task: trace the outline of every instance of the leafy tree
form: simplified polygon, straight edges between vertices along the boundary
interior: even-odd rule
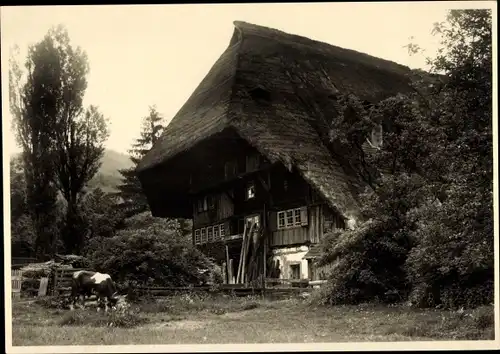
[[[82,221],[78,211],[78,199],[85,185],[97,172],[104,149],[103,144],[108,137],[107,122],[94,106],[83,109],[83,98],[87,85],[86,77],[88,66],[86,54],[79,48],[72,48],[67,31],[61,25],[50,29],[42,41],[30,48],[26,66],[28,72],[26,84],[20,85],[22,72],[15,61],[11,61],[11,109],[13,113],[18,142],[22,146],[28,185],[44,192],[35,200],[29,202],[33,209],[43,208],[47,211],[54,209],[57,188],[66,200],[66,220],[62,235],[66,252],[79,252],[83,238],[80,231]],[[55,234],[54,230],[45,223],[40,229]]]
[[[415,287],[412,300],[418,303],[443,303],[447,306],[473,306],[493,301],[493,182],[492,99],[492,27],[491,10],[454,10],[449,12],[447,23],[438,24],[435,31],[442,36],[442,49],[435,60],[431,62],[434,70],[446,75],[446,84],[437,97],[439,103],[434,110],[432,117],[442,129],[445,137],[440,149],[445,165],[445,197],[440,204],[425,205],[420,211],[421,224],[415,233],[419,243],[410,253],[407,264],[408,274]]]
[[[322,262],[334,264],[329,285],[324,291],[323,301],[331,303],[361,302],[377,298],[389,301],[405,299],[408,294],[412,303],[422,306],[443,305],[450,307],[479,305],[492,301],[493,287],[493,259],[491,89],[491,14],[485,10],[459,10],[450,12],[447,24],[439,24],[435,32],[443,37],[442,49],[434,60],[430,60],[436,75],[415,72],[415,93],[390,98],[371,106],[363,104],[357,97],[340,95],[335,117],[329,124],[335,133],[332,137],[332,150],[342,152],[355,163],[349,166],[365,184],[366,188],[360,198],[363,209],[364,220],[358,228],[344,232],[336,232],[326,237],[324,246],[327,252]],[[364,149],[363,145],[372,130],[379,123],[385,128],[382,149]]]
[[[22,165],[22,158],[17,156],[10,159],[10,192],[11,214],[11,252],[13,256],[24,257],[30,257],[34,255],[35,240],[36,240],[33,228],[32,222],[29,216],[29,211],[27,203],[26,187],[25,177]]]
[[[115,206],[117,202],[116,197],[112,194],[103,192],[100,188],[96,188],[84,195],[81,201],[81,211],[85,221],[86,229],[86,241],[87,241],[96,237],[111,237],[119,226],[123,223],[123,218],[121,213],[116,210]]]
[[[123,202],[119,207],[124,209],[129,216],[135,215],[149,209],[148,204],[135,170],[136,167],[139,162],[159,139],[164,129],[164,118],[160,115],[155,106],[149,107],[149,115],[143,118],[142,127],[140,136],[132,146],[132,149],[129,150],[130,158],[135,165],[128,169],[123,169],[119,171],[123,178],[123,183],[116,187],[121,191],[117,194],[122,198]]]
[[[22,157],[12,157],[10,161],[10,192],[11,214],[11,222],[15,221],[24,215],[28,213],[27,197],[26,192],[26,187],[25,177],[22,164]]]

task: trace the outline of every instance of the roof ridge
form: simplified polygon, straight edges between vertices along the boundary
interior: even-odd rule
[[[297,34],[290,33],[279,29],[261,25],[254,24],[249,22],[236,20],[232,24],[244,34],[245,29],[254,30],[255,32],[251,35],[258,35],[265,38],[270,38],[270,35],[274,34],[281,37],[282,40],[293,42],[296,46],[298,44],[303,45],[317,52],[322,52],[318,47],[322,49],[339,50],[345,54],[350,54],[361,63],[358,58],[362,57],[366,59],[372,60],[384,65],[385,67],[378,69],[390,70],[387,66],[391,66],[396,69],[407,71],[411,70],[408,66],[386,59],[378,57],[352,49],[340,47],[326,42],[314,39]]]
[[[235,52],[236,60],[232,77],[231,76],[232,82],[229,95],[229,101],[226,114],[228,119],[228,125],[232,125],[231,124],[234,118],[229,115],[231,111],[231,105],[233,104],[233,100],[235,93],[235,84],[237,77],[237,73],[239,68],[240,60],[240,54],[239,49],[241,48],[244,38],[243,34],[240,28],[235,25],[235,30],[233,34],[233,39],[237,32],[238,37],[234,44],[229,47],[235,48]]]

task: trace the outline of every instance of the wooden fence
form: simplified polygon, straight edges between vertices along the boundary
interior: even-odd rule
[[[32,257],[12,257],[11,260],[11,264],[14,265],[24,265],[37,262],[37,259]]]
[[[306,291],[311,288],[320,286],[325,281],[315,281],[292,279],[281,279],[267,278],[265,281],[265,287],[257,286],[252,286],[248,284],[221,284],[215,287],[207,285],[205,286],[181,287],[148,287],[140,286],[132,289],[139,294],[147,294],[153,296],[169,296],[177,293],[196,292],[205,292],[214,291],[228,293],[238,296],[245,296],[255,294],[283,295],[288,294],[294,294]],[[47,294],[55,296],[67,294],[71,289],[71,281],[73,273],[80,270],[87,270],[83,268],[56,268],[49,279],[45,278],[38,291],[38,296],[43,296]],[[13,296],[20,296],[22,281],[22,272],[19,270],[12,270],[12,290]]]
[[[73,273],[80,270],[88,270],[83,268],[60,268],[55,270],[52,276],[52,285],[50,288],[50,295],[60,295],[69,292],[71,289],[71,281]]]
[[[21,270],[17,270],[13,269],[15,270],[11,270],[11,283],[12,291],[11,289],[12,295],[12,299],[19,299],[21,296],[21,289],[23,281],[23,273]]]

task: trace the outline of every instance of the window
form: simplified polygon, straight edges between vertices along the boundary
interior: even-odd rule
[[[288,189],[288,182],[286,179],[283,181],[283,185],[284,191],[287,191]]]
[[[199,199],[197,204],[197,208],[198,212],[199,213],[203,212],[203,199]]]
[[[215,209],[215,198],[212,196],[208,196],[207,199],[208,209],[212,210]]]
[[[208,210],[207,203],[207,197],[202,197],[202,198],[198,200],[198,212],[200,213],[205,211]]]
[[[252,199],[255,197],[255,186],[253,182],[251,182],[247,185],[246,194],[246,198],[247,200]]]
[[[300,226],[304,226],[308,224],[307,215],[307,210],[306,206],[301,208],[296,208],[278,212],[277,215],[277,221],[278,229],[282,229]]]
[[[294,223],[293,214],[294,210],[287,210],[286,213],[286,222],[287,226],[291,226],[295,224]]]
[[[224,239],[225,235],[225,229],[224,224],[220,224],[219,227],[219,232],[221,239]]]
[[[300,273],[300,264],[291,264],[290,267],[290,279],[299,279],[301,278]]]
[[[207,241],[207,239],[206,228],[202,228],[201,231],[201,243],[206,243]]]
[[[285,221],[285,212],[278,212],[278,228],[284,228],[286,224]]]
[[[207,227],[207,242],[209,243],[213,242],[213,227]]]
[[[249,91],[250,94],[253,99],[257,101],[262,102],[270,101],[271,99],[271,93],[262,87],[259,86]]]
[[[296,209],[292,212],[294,212],[294,225],[296,226],[300,226],[301,224],[301,211],[300,209]]]
[[[213,227],[213,229],[214,237],[213,235],[214,241],[219,241],[219,225],[217,225]]]
[[[383,129],[381,124],[377,124],[372,130],[371,134],[367,141],[369,145],[375,148],[380,149],[382,145],[383,139]]]
[[[199,244],[201,243],[200,234],[200,230],[198,229],[196,230],[195,231],[195,238],[194,240],[195,244]]]
[[[247,217],[246,218],[247,229],[249,229],[252,223],[256,224],[255,225],[254,229],[256,229],[260,228],[260,217],[259,215],[256,215]]]

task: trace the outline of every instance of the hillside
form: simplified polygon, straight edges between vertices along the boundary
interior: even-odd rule
[[[105,192],[112,192],[117,191],[115,187],[121,183],[121,176],[118,170],[132,167],[133,164],[127,155],[107,148],[102,159],[102,164],[100,170],[88,184],[91,189],[99,187]],[[13,154],[12,158],[16,158],[20,153]]]
[[[116,186],[121,183],[121,175],[118,171],[121,169],[130,168],[133,164],[128,155],[108,149],[107,149],[102,159],[102,164],[100,170],[96,175],[89,183],[90,188],[100,187],[105,192],[111,192],[116,191]]]

